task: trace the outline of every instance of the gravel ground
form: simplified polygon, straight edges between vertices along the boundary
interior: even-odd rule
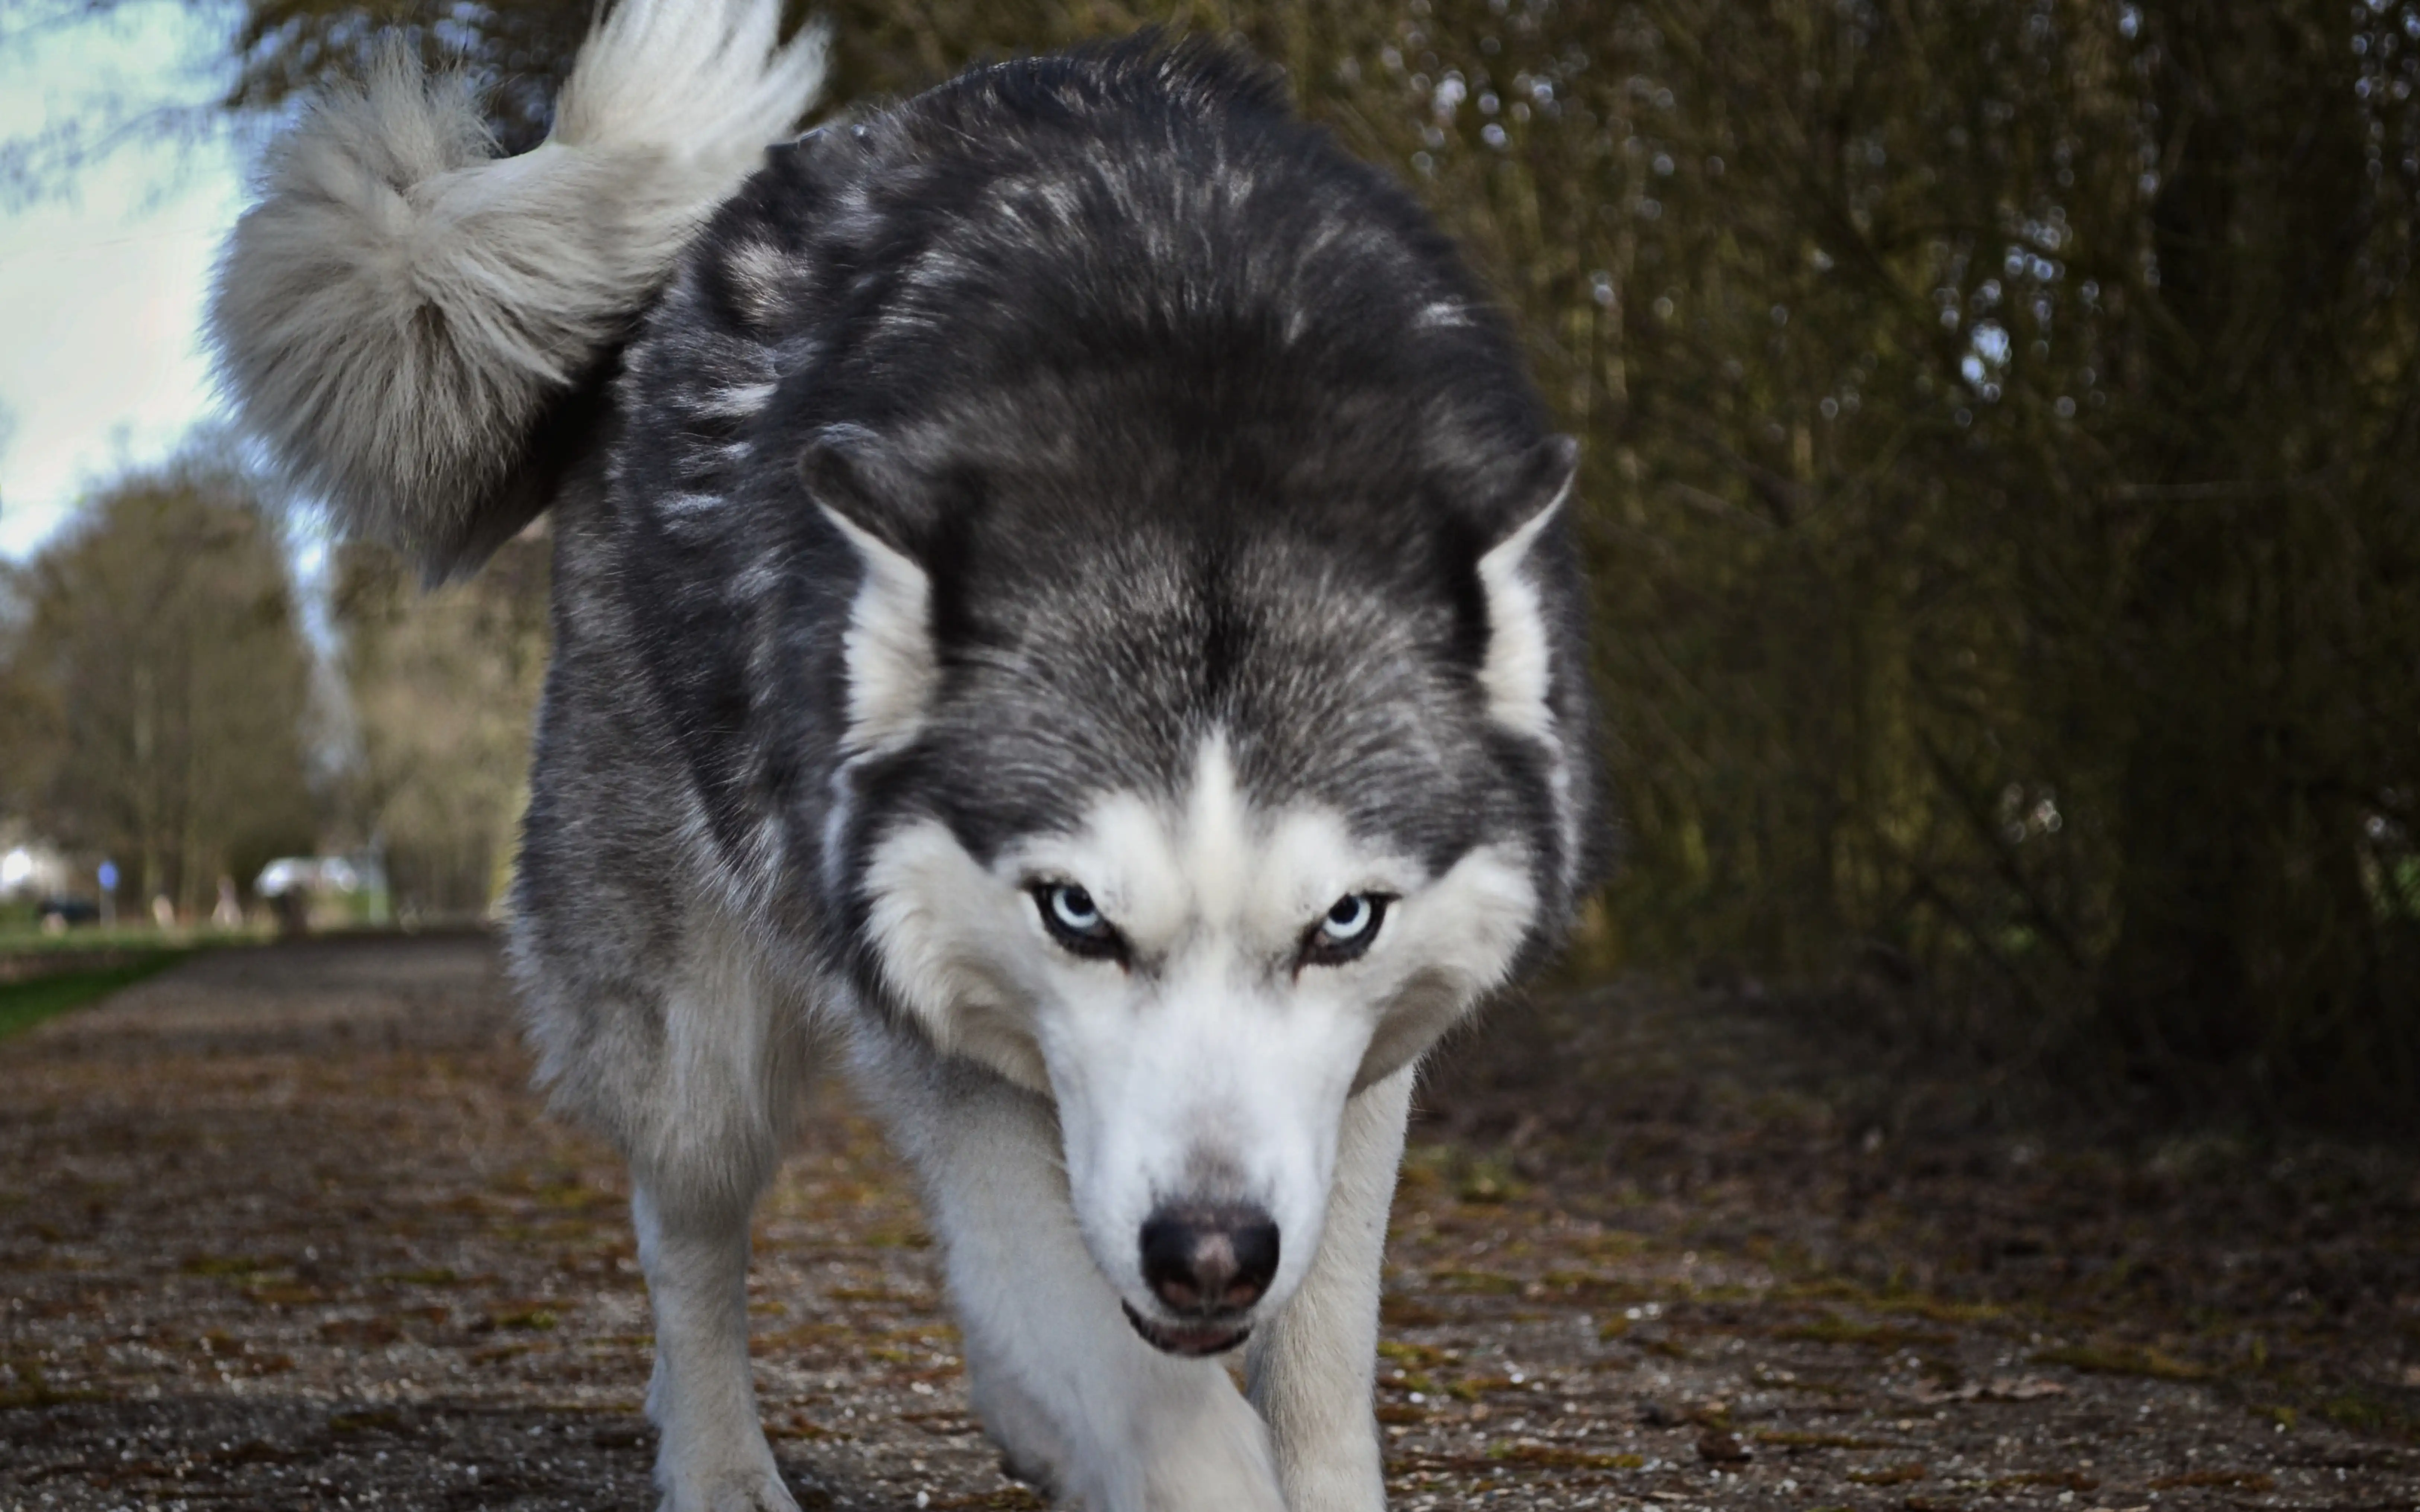
[[[2420,1166],[2395,1151],[2009,1134],[1962,1113],[1954,1083],[1883,1075],[1836,1038],[1747,1002],[1627,990],[1551,997],[1455,1048],[1458,1069],[1430,1088],[1395,1213],[1379,1403],[1397,1507],[2420,1508]],[[533,1095],[490,941],[464,936],[315,942],[214,953],[0,1047],[0,1507],[645,1507],[647,1321],[615,1165],[597,1144],[548,1119]],[[1033,1508],[970,1421],[935,1257],[897,1165],[835,1091],[760,1214],[753,1280],[759,1391],[784,1468],[807,1508]]]

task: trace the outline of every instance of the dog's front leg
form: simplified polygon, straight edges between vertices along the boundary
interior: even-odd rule
[[[1254,1339],[1248,1362],[1251,1397],[1271,1427],[1287,1503],[1293,1512],[1375,1512],[1386,1505],[1383,1461],[1373,1403],[1382,1263],[1388,1215],[1406,1130],[1414,1068],[1407,1068],[1357,1094],[1347,1104],[1326,1222],[1318,1254],[1299,1290]]]
[[[661,1512],[797,1512],[797,1504],[783,1485],[759,1424],[748,1350],[746,1275],[750,1248],[750,1208],[728,1202],[690,1209],[669,1207],[643,1184],[633,1197],[634,1226],[655,1319],[655,1365],[647,1398],[648,1414],[662,1434],[655,1474],[662,1494]]]
[[[931,1216],[942,1241],[978,1412],[1020,1471],[1043,1473],[1063,1503],[1093,1512],[1285,1512],[1266,1429],[1218,1360],[1181,1359],[1157,1351],[1136,1335],[1081,1239],[1067,1185],[1056,1120],[1047,1102],[984,1071],[936,1065],[908,1051],[868,1066],[902,1145],[923,1174]]]

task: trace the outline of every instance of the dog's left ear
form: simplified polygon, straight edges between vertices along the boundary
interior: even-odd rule
[[[1552,640],[1532,563],[1534,548],[1562,510],[1575,484],[1578,446],[1572,438],[1558,435],[1540,447],[1528,461],[1521,492],[1527,510],[1513,517],[1518,523],[1480,559],[1477,569],[1486,606],[1488,641],[1479,677],[1492,718],[1509,729],[1543,738],[1554,733],[1551,706]]]
[[[845,638],[844,657],[848,685],[848,749],[864,753],[894,748],[911,739],[923,722],[938,676],[931,611],[932,591],[928,573],[910,552],[923,524],[917,497],[879,439],[858,425],[833,425],[821,432],[800,459],[800,475],[820,511],[855,550],[863,568]]]

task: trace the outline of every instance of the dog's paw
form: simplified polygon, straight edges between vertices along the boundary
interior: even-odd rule
[[[1266,1425],[1216,1367],[1194,1374],[1195,1392],[1166,1404],[1137,1446],[1144,1457],[1148,1490],[1144,1503],[1156,1512],[1288,1512]]]
[[[1315,1445],[1293,1444],[1283,1458],[1282,1478],[1288,1512],[1385,1512],[1387,1502],[1382,1457],[1375,1437],[1340,1434]]]
[[[1058,1505],[1068,1501],[1068,1486],[1061,1468],[1069,1458],[1063,1438],[1047,1414],[1032,1396],[1013,1385],[1003,1371],[988,1367],[988,1362],[970,1361],[970,1404],[990,1443],[999,1450],[1001,1473],[1031,1488],[1043,1500]]]
[[[659,1512],[800,1512],[799,1504],[776,1473],[749,1479],[721,1478],[707,1484],[675,1488],[667,1491],[659,1504]]]
[[[1056,1477],[1050,1466],[1043,1461],[1022,1458],[1005,1449],[1000,1457],[999,1469],[1003,1475],[1027,1487],[1047,1502],[1057,1497]]]
[[[1343,1468],[1306,1470],[1298,1466],[1285,1483],[1287,1512],[1385,1512],[1387,1504],[1383,1478],[1356,1469]]]
[[[769,1451],[759,1439],[752,1453],[734,1453],[716,1465],[702,1464],[692,1458],[686,1464],[669,1456],[658,1463],[657,1481],[663,1493],[658,1512],[799,1512],[799,1505],[772,1462]]]

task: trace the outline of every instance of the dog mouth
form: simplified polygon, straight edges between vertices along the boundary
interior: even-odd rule
[[[1206,1358],[1227,1352],[1246,1342],[1251,1331],[1249,1325],[1223,1325],[1209,1323],[1188,1327],[1173,1327],[1148,1320],[1128,1304],[1120,1303],[1129,1323],[1142,1339],[1165,1353],[1187,1358]]]

